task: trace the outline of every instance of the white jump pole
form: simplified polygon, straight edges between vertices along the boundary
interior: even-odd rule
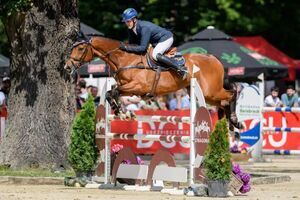
[[[190,149],[189,168],[189,185],[194,184],[194,171],[195,153],[195,148],[194,141],[195,143],[194,126],[194,119],[196,112],[196,108],[195,89],[196,83],[195,85],[196,79],[194,78],[192,78],[190,84]]]
[[[260,127],[259,134],[260,136],[258,141],[254,145],[252,153],[252,158],[253,156],[254,161],[261,161],[262,159],[262,154],[263,136],[263,132],[264,118],[263,113],[264,95],[264,75],[263,73],[259,75],[258,78],[260,80],[259,84],[260,98],[260,106],[261,110],[260,115]]]
[[[105,176],[104,183],[107,184],[111,182],[110,179],[111,159],[110,150],[111,152],[110,145],[110,139],[107,137],[105,137]],[[105,125],[105,135],[109,132],[111,132],[111,128],[110,123],[108,117],[107,118],[106,116]],[[104,88],[106,92],[110,90],[111,90],[111,80],[107,78],[106,79],[106,83],[104,87]],[[108,104],[105,99],[105,115],[108,116],[110,113],[111,108],[109,104]],[[104,94],[104,96],[102,98],[106,96]]]

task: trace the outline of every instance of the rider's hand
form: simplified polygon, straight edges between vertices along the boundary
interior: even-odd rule
[[[127,46],[122,42],[121,44],[120,42],[120,48],[119,46],[120,50],[127,51]]]

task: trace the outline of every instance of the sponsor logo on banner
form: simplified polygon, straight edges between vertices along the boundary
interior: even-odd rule
[[[97,108],[96,113],[96,125],[95,130],[96,134],[103,135],[105,135],[106,118],[105,113],[105,107],[103,105],[99,105]]]
[[[212,123],[210,115],[208,111],[205,107],[201,106],[197,111],[195,117],[195,128],[194,126],[195,134],[195,146],[196,154],[198,154],[201,156],[203,156],[206,148],[208,144],[209,140],[209,136],[211,132],[212,128]]]
[[[258,88],[254,85],[244,85],[244,87],[240,93],[240,94],[237,100],[236,107],[236,112],[238,119],[239,122],[251,119],[258,119],[260,118],[261,106],[261,102],[260,94]]]
[[[230,76],[239,75],[244,75],[245,71],[245,67],[230,67],[232,68],[228,68],[228,73],[226,73]]]
[[[88,73],[98,73],[105,72],[105,68],[107,66],[104,64],[89,64],[88,67]]]

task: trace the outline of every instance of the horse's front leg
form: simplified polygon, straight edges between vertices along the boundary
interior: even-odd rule
[[[116,115],[120,114],[121,108],[119,101],[119,93],[115,87],[114,89],[107,91],[105,95],[106,99],[111,107],[114,111],[115,116]]]

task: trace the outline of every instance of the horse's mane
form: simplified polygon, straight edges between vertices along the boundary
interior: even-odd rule
[[[100,39],[110,41],[117,44],[121,44],[119,43],[121,42],[115,39],[108,38],[103,36],[94,36],[90,39]]]

